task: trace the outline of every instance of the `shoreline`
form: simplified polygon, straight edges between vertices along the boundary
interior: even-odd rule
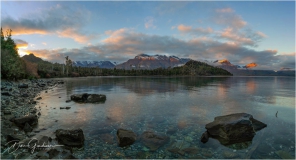
[[[43,79],[33,80],[24,79],[17,81],[1,80],[1,158],[7,159],[24,158],[41,158],[36,156],[39,152],[39,150],[34,151],[33,148],[25,147],[27,149],[17,149],[13,152],[13,146],[11,149],[11,145],[19,145],[23,143],[25,145],[29,145],[29,141],[30,142],[35,139],[36,134],[38,131],[34,130],[38,125],[38,120],[41,115],[40,111],[41,109],[37,107],[39,103],[38,100],[43,99],[39,96],[42,91],[46,91],[64,85],[64,81],[60,80],[47,79]],[[37,122],[33,125],[28,127],[26,125],[29,123],[26,123],[25,127],[20,126],[15,120],[24,118],[25,117],[35,117]],[[51,137],[44,136],[36,142],[33,142],[36,144],[40,142],[45,139],[49,140]],[[33,149],[33,154],[30,153]],[[53,143],[58,144],[56,141]]]

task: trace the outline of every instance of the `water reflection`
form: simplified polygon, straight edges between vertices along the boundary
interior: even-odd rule
[[[48,93],[42,93],[41,116],[39,120],[40,127],[52,126],[45,132],[43,131],[37,134],[49,134],[58,128],[82,128],[86,136],[84,152],[74,151],[78,158],[137,158],[143,156],[151,158],[218,158],[222,159],[229,158],[227,152],[233,152],[231,148],[221,145],[218,140],[212,139],[206,145],[200,142],[200,136],[205,130],[204,126],[213,120],[216,116],[242,112],[248,113],[274,127],[266,128],[265,132],[258,131],[259,136],[255,136],[252,143],[242,144],[247,148],[235,153],[237,158],[250,157],[246,151],[256,146],[258,141],[262,145],[273,145],[280,146],[292,153],[290,146],[295,144],[295,78],[277,77],[180,77],[176,78],[154,77],[89,77],[85,78],[63,78],[66,82],[63,88],[48,91]],[[132,129],[137,135],[141,135],[144,131],[150,130],[170,136],[171,142],[161,147],[156,152],[150,152],[140,142],[124,150],[117,146],[115,135],[118,128]],[[104,104],[81,104],[73,102],[65,103],[70,96],[79,93],[91,93],[104,94],[108,97]],[[186,154],[173,153],[167,150],[175,142],[186,144]],[[264,155],[260,152],[253,151],[253,159]],[[268,149],[268,153],[277,151],[282,148]],[[282,137],[289,137],[289,142],[283,143]],[[59,107],[65,107],[70,106],[70,110],[60,110]],[[266,158],[280,158],[275,155]],[[192,150],[200,150],[187,155]],[[278,117],[274,116],[278,110]]]
[[[146,77],[108,77],[104,78],[92,77],[87,78],[79,78],[74,80],[72,79],[66,79],[67,83],[66,84],[67,92],[67,96],[73,94],[73,91],[82,92],[91,92],[91,93],[99,91],[112,91],[118,89],[117,87],[119,86],[124,88],[131,92],[142,95],[160,93],[173,92],[179,90],[177,89],[182,89],[193,90],[199,87],[206,86],[211,83],[225,81],[230,77],[222,77],[218,78],[210,77],[184,77],[166,78],[156,77],[152,78]]]

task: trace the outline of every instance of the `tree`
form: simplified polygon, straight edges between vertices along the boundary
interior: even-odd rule
[[[6,35],[3,34],[2,27],[1,29],[1,78],[13,80],[21,79],[22,78],[26,78],[27,75],[25,70],[26,68],[26,66],[24,62],[20,57],[18,53],[18,50],[15,43],[11,37],[12,35],[12,31],[13,30],[9,29],[6,31]]]
[[[70,57],[67,56],[65,57],[66,61],[66,74],[68,77],[69,68],[72,68],[72,60],[68,58]]]

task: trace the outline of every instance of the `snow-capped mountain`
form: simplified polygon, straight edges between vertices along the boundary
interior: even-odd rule
[[[73,64],[73,66],[88,67],[92,67],[107,68],[114,68],[116,64],[115,62],[113,63],[109,61],[74,61]]]
[[[129,59],[128,61],[118,65],[116,65],[116,68],[121,69],[149,69],[162,68],[175,67],[183,65],[191,59],[187,58],[180,58],[176,56],[157,55],[151,55],[143,54],[139,54],[133,59]]]

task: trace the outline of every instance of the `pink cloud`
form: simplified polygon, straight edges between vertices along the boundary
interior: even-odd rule
[[[213,33],[213,29],[209,27],[207,28],[194,28],[190,26],[187,26],[182,24],[177,27],[180,32],[189,33],[195,33],[199,34],[197,33],[204,34],[208,34]]]
[[[224,8],[220,9],[217,9],[216,12],[219,13],[230,13],[234,12],[234,10],[230,8]]]
[[[236,31],[232,30],[234,29],[229,27],[225,29],[224,30],[224,31],[220,33],[220,35],[221,37],[232,41],[232,43],[245,44],[250,45],[254,45],[254,41],[252,39],[245,37],[243,36],[245,35],[241,35],[237,33],[234,32]]]
[[[214,17],[214,21],[218,24],[227,25],[225,26],[231,27],[235,29],[240,29],[246,26],[247,24],[247,22],[243,20],[241,16],[234,13],[235,12],[231,9],[223,9],[219,11],[218,13],[216,9],[216,16]],[[230,12],[231,11],[233,12]]]
[[[255,33],[257,34],[257,35],[263,38],[266,38],[268,36],[266,35],[262,32],[259,31]]]
[[[179,31],[186,32],[188,32],[192,30],[192,27],[190,26],[186,26],[182,24],[177,27]]]

